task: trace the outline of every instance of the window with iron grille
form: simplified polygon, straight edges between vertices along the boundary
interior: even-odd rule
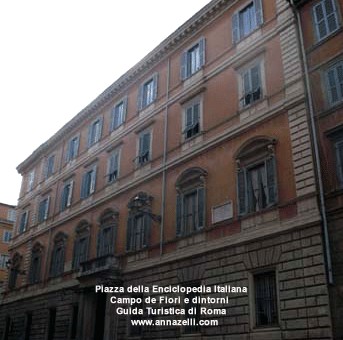
[[[254,275],[255,304],[256,326],[257,327],[269,326],[278,325],[277,297],[276,288],[276,281],[275,272],[271,271],[263,274]]]
[[[322,0],[316,4],[313,8],[314,23],[315,25],[317,37],[318,41],[322,40],[334,32],[339,28],[338,18],[336,4],[334,0]]]
[[[262,0],[254,0],[238,12],[234,13],[232,21],[233,42],[238,43],[242,39],[248,35],[253,31],[259,27],[260,27],[263,21]]]

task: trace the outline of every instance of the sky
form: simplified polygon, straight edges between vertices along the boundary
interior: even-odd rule
[[[200,9],[207,4],[209,0],[137,1],[81,0],[19,0],[0,2],[0,136],[0,202],[15,205],[19,196],[21,178],[16,169],[19,164],[123,74],[133,66]]]

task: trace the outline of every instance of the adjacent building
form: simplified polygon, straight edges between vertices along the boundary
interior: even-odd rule
[[[16,215],[15,206],[9,205],[0,202],[0,291],[2,292],[5,284],[6,286],[8,276],[7,273],[7,263],[9,258],[8,249],[9,243],[13,235],[13,227],[16,220]]]
[[[8,285],[0,310],[0,335],[4,340],[17,339],[144,339],[333,339],[327,279],[332,273],[326,253],[328,245],[317,198],[319,189],[316,179],[315,152],[312,147],[310,116],[303,74],[303,63],[296,18],[289,3],[284,0],[213,0],[116,81],[16,168],[23,177],[18,206],[18,216],[10,252],[11,261]],[[160,287],[210,287],[211,292],[190,293],[187,298],[216,298],[224,295],[213,293],[215,285],[248,288],[238,293],[227,293],[228,301],[214,304],[196,301],[189,305],[160,301],[158,309],[174,306],[186,310],[186,315],[144,315],[139,318],[152,321],[152,326],[133,326],[134,315],[119,314],[112,298],[127,297],[137,299],[131,307],[124,303],[119,307],[151,308],[143,298],[160,296],[150,291],[156,285]],[[117,293],[95,293],[95,285],[148,287],[150,292]],[[188,320],[192,310],[197,311],[194,324],[179,326],[166,324],[168,320]],[[224,314],[209,315],[198,311],[205,307],[222,309]],[[174,293],[168,297],[188,296]],[[217,326],[203,325],[215,321]]]
[[[313,140],[314,146],[317,150],[317,159],[320,159],[319,180],[321,189],[319,193],[320,202],[323,207],[324,224],[328,229],[330,249],[329,256],[332,263],[332,273],[330,277],[330,290],[334,335],[335,339],[343,339],[343,294],[342,249],[343,241],[342,213],[343,185],[343,41],[342,24],[343,0],[326,0],[324,1],[291,1],[295,12],[300,36],[305,69],[305,78],[308,90],[308,97],[309,117],[313,123]]]

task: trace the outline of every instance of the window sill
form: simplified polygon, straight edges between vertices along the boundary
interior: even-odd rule
[[[140,163],[137,167],[134,172],[134,176],[135,178],[150,170],[151,170],[152,166],[150,159],[149,161],[147,161],[147,162],[140,165]]]
[[[155,102],[154,102],[150,103],[150,104],[146,106],[138,112],[139,118],[144,117],[150,114],[155,108]]]
[[[120,133],[124,128],[124,121],[122,124],[110,131],[110,133],[111,137],[113,134],[113,136]]]
[[[89,197],[88,195],[88,197],[81,200],[81,206],[87,205],[91,203],[93,200],[93,192],[92,195],[91,193]]]
[[[316,42],[311,47],[307,49],[306,54],[312,53],[314,51],[322,45],[324,44],[334,37],[342,32],[343,32],[343,27],[339,27],[338,29],[332,32],[327,36]]]
[[[183,81],[183,85],[184,89],[189,87],[194,84],[198,82],[203,78],[204,74],[203,68],[200,68],[197,72],[191,75]]]
[[[343,100],[341,101],[336,103],[330,106],[323,110],[319,113],[319,117],[322,118],[335,112],[338,110],[343,109]]]
[[[107,182],[105,190],[105,194],[106,193],[113,191],[117,189],[119,185],[119,177],[116,178],[116,179],[110,182]]]
[[[240,122],[255,118],[257,117],[268,109],[268,97],[264,97],[260,99],[259,99],[248,105],[240,108],[239,114],[240,118]]]
[[[235,44],[236,48],[236,51],[239,52],[247,47],[251,47],[262,35],[262,31],[261,29],[262,25],[251,32],[247,35],[242,38]]]
[[[198,144],[200,144],[203,140],[203,134],[204,133],[200,132],[195,135],[185,140],[184,141],[181,147],[181,151],[183,152],[193,147]]]

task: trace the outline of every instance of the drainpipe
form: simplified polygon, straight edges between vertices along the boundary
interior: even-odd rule
[[[311,131],[313,139],[315,171],[317,176],[319,191],[319,197],[320,209],[323,225],[324,242],[325,248],[326,260],[328,279],[329,284],[333,285],[333,273],[331,255],[330,245],[328,231],[328,226],[326,210],[325,205],[325,199],[323,187],[322,176],[320,166],[319,145],[316,128],[314,115],[314,111],[311,91],[309,77],[308,68],[304,46],[304,40],[302,31],[301,18],[299,12],[294,4],[294,0],[289,0],[291,6],[295,14],[297,25],[300,41],[300,46],[302,58],[304,69],[305,85],[307,90],[307,98],[310,116],[311,127]]]
[[[163,157],[163,161],[162,184],[162,210],[161,214],[160,233],[160,257],[163,253],[163,243],[165,214],[166,200],[166,171],[167,149],[167,144],[168,122],[168,111],[169,89],[170,67],[170,58],[168,58],[167,63],[167,68],[166,91],[166,105],[164,113],[164,126]]]

